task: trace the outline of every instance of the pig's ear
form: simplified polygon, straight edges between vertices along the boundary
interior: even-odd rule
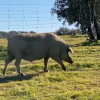
[[[67,51],[73,53],[74,55],[72,48],[67,44],[66,43]]]
[[[68,51],[72,53],[73,54],[74,54],[72,49],[73,48],[69,47]]]

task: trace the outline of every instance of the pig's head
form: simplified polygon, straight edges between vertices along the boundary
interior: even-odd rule
[[[63,50],[61,52],[60,57],[61,59],[71,64],[73,63],[72,57],[71,59],[69,52],[70,54],[70,52],[73,53],[73,49],[72,51],[71,47],[68,46],[70,45],[66,45],[65,49],[64,47]]]

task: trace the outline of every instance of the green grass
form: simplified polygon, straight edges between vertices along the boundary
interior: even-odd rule
[[[62,70],[60,65],[51,59],[49,59],[48,66],[49,71],[48,73],[44,73],[43,70],[43,59],[32,62],[33,63],[26,61],[22,60],[21,65],[21,69],[25,76],[22,76],[22,77],[17,74],[16,69],[14,65],[14,61],[9,64],[6,74],[6,76],[3,76],[2,73],[4,66],[4,60],[7,56],[6,50],[7,44],[7,40],[5,39],[0,39],[0,87],[0,100],[100,100],[100,41],[98,41],[98,43],[93,42],[91,43],[85,40],[88,38],[86,35],[79,35],[73,36],[67,35],[69,36],[60,36],[69,44],[70,44],[74,52],[74,54],[71,54],[72,58],[74,61],[74,63],[73,64],[69,64],[66,62],[63,63],[66,65],[67,70],[66,72]]]

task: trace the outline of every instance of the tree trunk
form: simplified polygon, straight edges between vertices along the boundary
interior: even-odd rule
[[[96,16],[94,16],[94,24],[97,35],[97,39],[100,40],[100,29],[98,25]]]
[[[83,19],[83,15],[81,13],[81,21],[80,19],[81,26],[82,34],[86,34],[85,25]]]
[[[86,34],[86,29],[83,22],[82,24],[81,22],[81,26],[82,34]]]
[[[87,21],[88,34],[90,38],[90,41],[94,41],[95,39],[95,37],[92,31],[91,24],[91,15],[90,8],[88,4],[88,0],[85,0],[86,8],[86,23]]]
[[[97,22],[97,18],[94,8],[95,4],[95,0],[92,0],[91,5],[92,18],[93,20],[94,25],[97,35],[97,39],[100,40],[100,30],[99,26]]]
[[[80,8],[80,19],[79,19],[81,26],[82,34],[86,34],[86,27],[85,29],[86,26],[85,21],[85,17],[82,13],[83,9],[84,11],[84,5],[83,7],[84,1],[81,1]]]

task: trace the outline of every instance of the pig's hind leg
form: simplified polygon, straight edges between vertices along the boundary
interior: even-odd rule
[[[23,74],[20,69],[20,65],[22,57],[22,55],[23,54],[19,53],[17,55],[16,53],[15,60],[15,65],[17,69],[17,71],[19,74],[19,75],[23,76]]]
[[[8,64],[16,58],[14,57],[9,54],[7,59],[5,61],[5,66],[3,71],[3,75],[5,75],[7,68]]]

